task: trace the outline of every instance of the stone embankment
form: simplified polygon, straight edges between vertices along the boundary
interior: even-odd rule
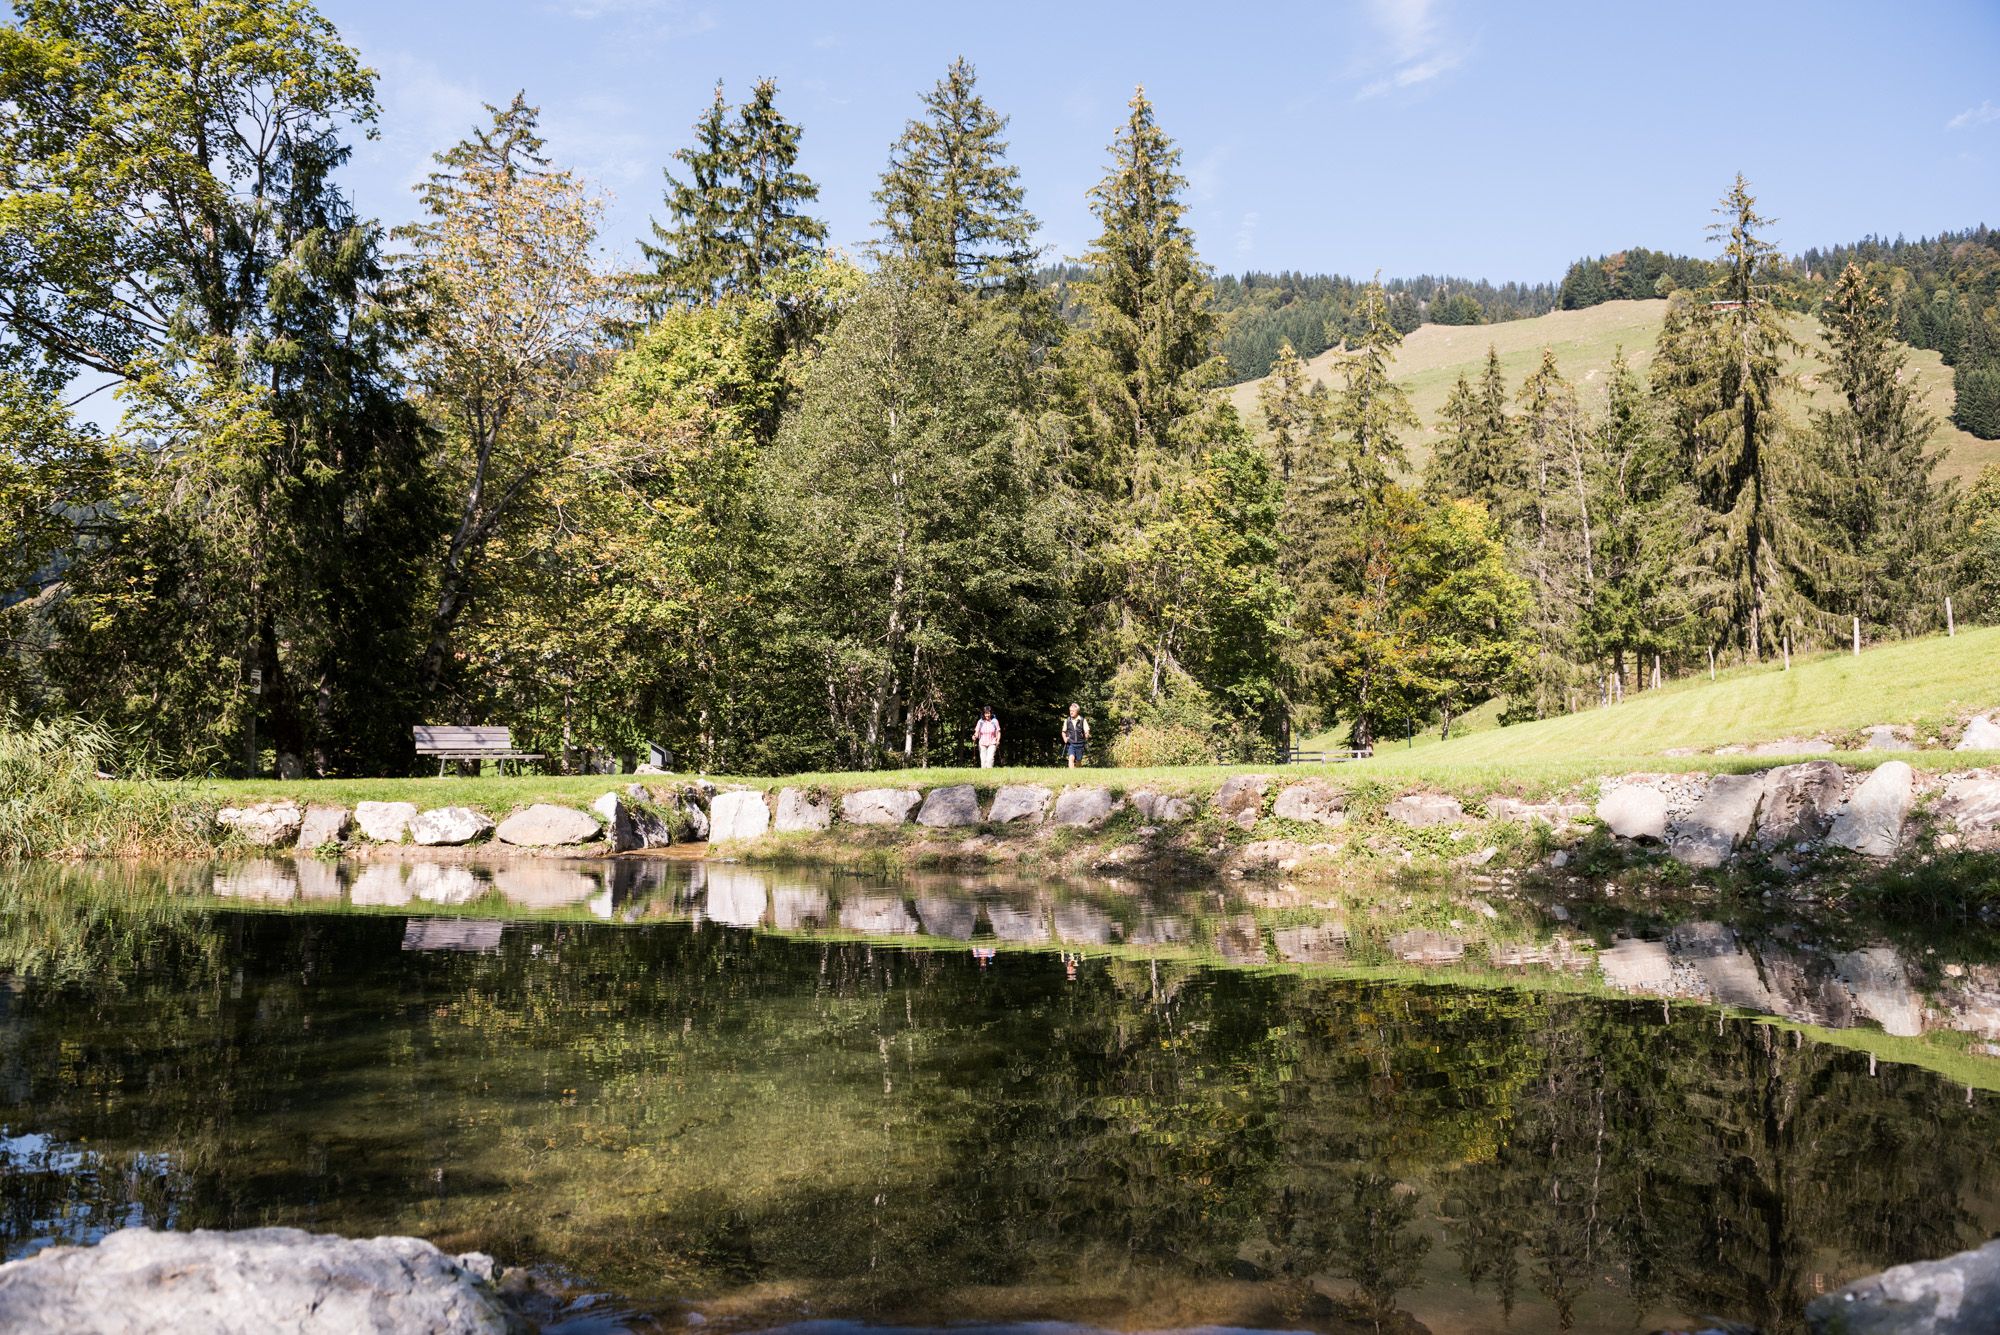
[[[1923,850],[2000,850],[2000,770],[1927,773],[1897,759],[1863,770],[1816,758],[1741,774],[1645,773],[1610,776],[1545,800],[1414,791],[1385,797],[1377,784],[1346,788],[1329,779],[1240,773],[1205,795],[1097,783],[901,786],[830,791],[800,786],[719,788],[705,781],[647,781],[604,792],[588,809],[545,803],[494,815],[459,805],[423,810],[407,802],[361,802],[354,809],[283,801],[224,809],[216,819],[237,842],[261,848],[335,849],[370,856],[442,856],[476,845],[485,854],[596,856],[701,842],[744,855],[833,853],[842,844],[905,847],[966,863],[1015,860],[1039,846],[1105,870],[1163,859],[1245,873],[1298,871],[1353,855],[1439,858],[1477,867],[1526,844],[1521,832],[1538,824],[1558,846],[1551,865],[1566,865],[1568,847],[1597,827],[1634,849],[1651,848],[1696,870],[1714,870],[1752,858],[1788,876],[1846,855],[1864,865]]]

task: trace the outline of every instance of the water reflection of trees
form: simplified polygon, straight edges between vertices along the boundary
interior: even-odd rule
[[[1280,1306],[1336,1305],[1393,1328],[1429,1287],[1462,1282],[1568,1330],[1712,1311],[1786,1330],[1823,1278],[1971,1244],[2000,1222],[2000,1119],[1932,1076],[1690,1008],[1198,969],[1134,959],[1090,962],[1072,983],[1055,955],[1015,953],[982,970],[969,956],[678,927],[634,932],[569,923],[509,928],[492,954],[409,952],[398,918],[193,913],[75,921],[88,956],[49,955],[68,912],[55,901],[8,912],[0,950],[71,965],[20,976],[0,1013],[0,1123],[93,1148],[94,1168],[0,1174],[1,1244],[13,1252],[82,1200],[93,1218],[222,1227],[287,1221],[354,1232],[415,1231],[516,1258],[551,1258],[634,1293],[704,1293],[802,1286],[862,1311],[912,1312],[965,1285],[1033,1287],[1053,1296],[1143,1273],[1262,1285]]]

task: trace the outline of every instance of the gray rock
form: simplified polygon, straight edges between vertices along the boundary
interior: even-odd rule
[[[709,840],[711,824],[707,803],[713,798],[713,792],[683,796],[678,799],[685,839],[694,842]]]
[[[1612,833],[1620,838],[1663,842],[1666,834],[1667,804],[1665,795],[1656,789],[1638,784],[1622,784],[1604,791],[1596,806],[1596,816]]]
[[[484,885],[470,867],[454,864],[419,862],[409,867],[406,883],[416,898],[432,903],[450,906],[468,903],[483,893]]]
[[[292,844],[299,832],[304,815],[297,804],[289,801],[256,803],[246,807],[226,807],[217,812],[216,819],[219,824],[245,842],[262,847],[277,847]]]
[[[763,792],[755,790],[733,790],[717,793],[710,801],[708,838],[711,843],[752,840],[762,837],[770,828],[770,812]]]
[[[1914,733],[1909,727],[1898,725],[1876,725],[1863,730],[1863,739],[1860,749],[1866,751],[1902,751],[1912,749],[1911,742]]]
[[[972,900],[941,895],[929,896],[919,895],[916,900],[916,908],[925,934],[959,940],[969,940],[976,930],[978,905]]]
[[[774,828],[778,834],[824,831],[832,822],[833,812],[831,799],[823,795],[817,796],[797,787],[788,787],[781,790],[778,796]]]
[[[1876,768],[1851,796],[1834,821],[1827,840],[1834,845],[1877,858],[1892,857],[1900,848],[1902,827],[1914,798],[1914,773],[1906,762],[1889,761]]]
[[[1274,929],[1272,936],[1279,958],[1290,963],[1333,963],[1343,961],[1347,955],[1348,932],[1343,924],[1333,923]]]
[[[363,837],[374,842],[399,843],[403,841],[409,825],[418,813],[417,805],[406,802],[379,802],[365,801],[357,804],[354,810],[354,821]]]
[[[1901,956],[1891,947],[1877,946],[1834,956],[1835,974],[1846,987],[1860,1013],[1880,1025],[1885,1032],[1895,1036],[1916,1037],[1924,1033],[1924,1001],[1912,985]]]
[[[1273,802],[1273,815],[1277,818],[1332,827],[1345,823],[1346,794],[1322,782],[1315,781],[1285,787]]]
[[[847,823],[857,825],[900,825],[907,822],[923,796],[916,790],[894,789],[869,789],[844,793],[841,802],[841,817]]]
[[[1721,774],[1714,777],[1701,801],[1676,824],[1669,848],[1671,855],[1688,866],[1706,869],[1719,868],[1753,832],[1766,781],[1762,774]]]
[[[925,797],[916,818],[919,824],[935,828],[952,828],[978,825],[981,821],[980,806],[976,790],[972,784],[960,784],[933,789]]]
[[[1169,824],[1183,821],[1194,815],[1195,803],[1187,797],[1163,793],[1150,789],[1144,789],[1129,795],[1129,800],[1149,824]]]
[[[1059,826],[1095,828],[1103,824],[1118,807],[1108,789],[1092,786],[1066,788],[1056,799],[1048,820],[1053,824]]]
[[[350,827],[351,819],[346,807],[323,804],[310,804],[304,809],[297,839],[297,847],[310,850],[343,842]]]
[[[1962,751],[1973,750],[1989,750],[2000,751],[2000,723],[1996,723],[1991,717],[1981,715],[1970,720],[1966,726],[1960,741],[1955,749]]]
[[[1831,753],[1836,749],[1831,741],[1825,738],[1784,738],[1752,745],[1746,751],[1753,756],[1776,756],[1811,755]]]
[[[604,822],[604,829],[614,853],[670,846],[674,841],[674,824],[645,788],[635,784],[621,792],[606,792],[592,804],[592,808]]]
[[[1306,855],[1306,847],[1295,841],[1284,839],[1255,840],[1242,846],[1231,860],[1232,869],[1239,872],[1288,871],[1297,867]]]
[[[1582,803],[1556,801],[1530,802],[1514,798],[1501,796],[1489,798],[1483,803],[1488,820],[1528,824],[1539,821],[1558,828],[1585,817],[1590,809]]]
[[[53,1247],[0,1267],[0,1330],[73,1332],[79,1335],[261,1335],[277,1330],[299,1335],[362,1335],[422,1331],[432,1335],[502,1335],[511,1328],[507,1314],[490,1289],[495,1264],[481,1253],[449,1256],[427,1241],[406,1237],[348,1239],[287,1228],[178,1232],[133,1228],[115,1232],[93,1247]]]
[[[493,883],[505,899],[516,906],[539,909],[552,909],[588,900],[602,888],[595,876],[551,860],[535,859],[517,859],[493,871]]]
[[[468,843],[493,831],[494,823],[483,814],[460,805],[423,811],[409,822],[408,832],[411,841],[422,846],[454,846]]]
[[[1387,819],[1415,829],[1458,822],[1464,819],[1463,807],[1457,799],[1448,795],[1428,793],[1414,793],[1401,796],[1390,802],[1385,812]]]
[[[564,847],[595,841],[601,837],[603,831],[594,815],[571,807],[538,802],[510,815],[498,825],[495,836],[500,842],[523,847]]]
[[[1006,785],[997,791],[988,814],[988,823],[1001,824],[1020,822],[1038,825],[1042,821],[1052,795],[1048,788],[1037,785]]]
[[[2000,847],[2000,778],[1977,776],[1955,776],[1947,782],[1945,792],[1935,809],[1939,820],[1956,829],[1965,848],[1981,850]]]
[[[1798,842],[1816,842],[1825,837],[1845,790],[1847,773],[1832,761],[1813,761],[1772,769],[1765,774],[1763,795],[1758,818],[1757,846],[1767,851]]]
[[[1250,829],[1261,815],[1265,791],[1270,782],[1270,775],[1237,775],[1224,782],[1211,799],[1211,808],[1224,819],[1246,829]]]
[[[408,868],[390,862],[361,866],[348,890],[349,904],[359,907],[399,907],[409,904],[415,892],[408,882]]]
[[[869,935],[912,935],[920,931],[920,924],[901,897],[883,895],[861,895],[842,901],[838,911],[838,923],[842,928]]]
[[[754,927],[762,920],[767,906],[768,886],[765,876],[759,871],[722,865],[708,867],[705,889],[704,912],[709,919],[734,927]]]
[[[296,867],[291,861],[281,862],[269,858],[255,859],[216,868],[211,881],[211,893],[219,897],[265,902],[289,901],[299,897],[300,889]]]
[[[1976,1249],[1937,1260],[1896,1266],[1813,1300],[1805,1311],[1809,1335],[1991,1335],[2000,1330],[2000,1239]]]
[[[774,926],[784,931],[798,931],[823,927],[829,922],[830,902],[825,892],[814,888],[797,886],[779,886],[772,893],[772,917]]]

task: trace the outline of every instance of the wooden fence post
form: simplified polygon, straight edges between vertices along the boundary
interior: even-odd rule
[[[1857,614],[1853,619],[1853,637],[1852,642],[1854,655],[1859,657],[1861,650],[1861,633]]]
[[[1948,637],[1955,637],[1955,623],[1952,599],[1948,595],[1945,600],[1945,607],[1947,618],[1947,625]]]
[[[1715,656],[1713,646],[1708,646],[1708,660],[1712,682],[1716,679],[1716,671]]]

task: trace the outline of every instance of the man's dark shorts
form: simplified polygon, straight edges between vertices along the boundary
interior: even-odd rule
[[[1085,755],[1085,743],[1079,742],[1066,743],[1065,752],[1068,759],[1079,761],[1083,760]]]

